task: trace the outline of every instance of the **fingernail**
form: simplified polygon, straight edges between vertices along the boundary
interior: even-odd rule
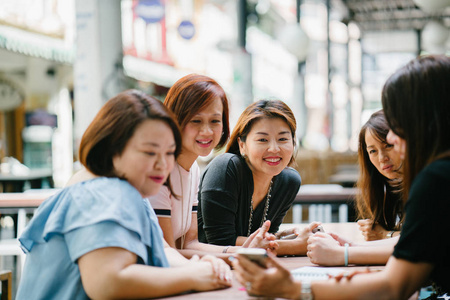
[[[228,259],[230,262],[234,261],[236,258],[233,256],[229,256]]]

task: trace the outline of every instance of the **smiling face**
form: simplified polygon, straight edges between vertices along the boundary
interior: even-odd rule
[[[133,135],[127,143],[122,153],[113,157],[113,163],[114,169],[117,175],[124,178],[139,191],[143,197],[148,197],[157,193],[162,185],[166,180],[175,163],[175,156],[174,154],[176,147],[174,136],[172,130],[165,122],[158,120],[146,120],[137,127]]]
[[[217,98],[207,106],[196,114],[191,119],[182,130],[183,139],[182,144],[182,151],[179,160],[183,160],[185,159],[193,161],[199,156],[207,156],[218,144],[222,135],[223,125],[222,121],[223,107],[221,99]]]
[[[394,179],[400,177],[398,171],[401,166],[402,159],[398,153],[394,149],[393,144],[388,143],[384,143],[375,138],[372,133],[371,130],[367,130],[365,134],[365,140],[367,147],[366,149],[371,162],[382,175],[390,179]]]
[[[254,175],[260,175],[273,177],[279,174],[289,163],[294,151],[294,145],[291,131],[285,120],[278,118],[262,118],[254,123],[244,142],[239,138],[239,148],[241,154],[247,156],[247,162]]]

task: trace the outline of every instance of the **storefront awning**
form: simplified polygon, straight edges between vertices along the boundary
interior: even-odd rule
[[[26,31],[12,27],[0,25],[0,47],[10,51],[26,55],[45,59],[61,63],[73,64],[75,53],[74,47],[66,45],[64,40],[59,39]]]

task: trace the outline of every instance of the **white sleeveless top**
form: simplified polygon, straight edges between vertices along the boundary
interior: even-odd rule
[[[171,218],[174,240],[176,240],[185,234],[190,228],[192,220],[192,212],[197,212],[198,200],[198,188],[200,177],[200,170],[197,162],[194,162],[189,171],[187,171],[177,163],[170,174],[170,181],[174,195],[171,194],[167,186],[162,186],[158,194],[148,198],[152,207],[158,217],[166,217]],[[174,196],[177,195],[178,199]]]

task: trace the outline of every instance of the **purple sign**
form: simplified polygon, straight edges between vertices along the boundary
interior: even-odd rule
[[[136,7],[135,6],[135,11],[136,15],[143,19],[145,22],[150,23],[156,23],[161,21],[165,14],[165,9],[163,4],[158,0],[140,0]]]
[[[187,20],[183,20],[178,27],[178,31],[181,37],[188,40],[192,38],[195,34],[195,28],[192,22],[191,22]]]

